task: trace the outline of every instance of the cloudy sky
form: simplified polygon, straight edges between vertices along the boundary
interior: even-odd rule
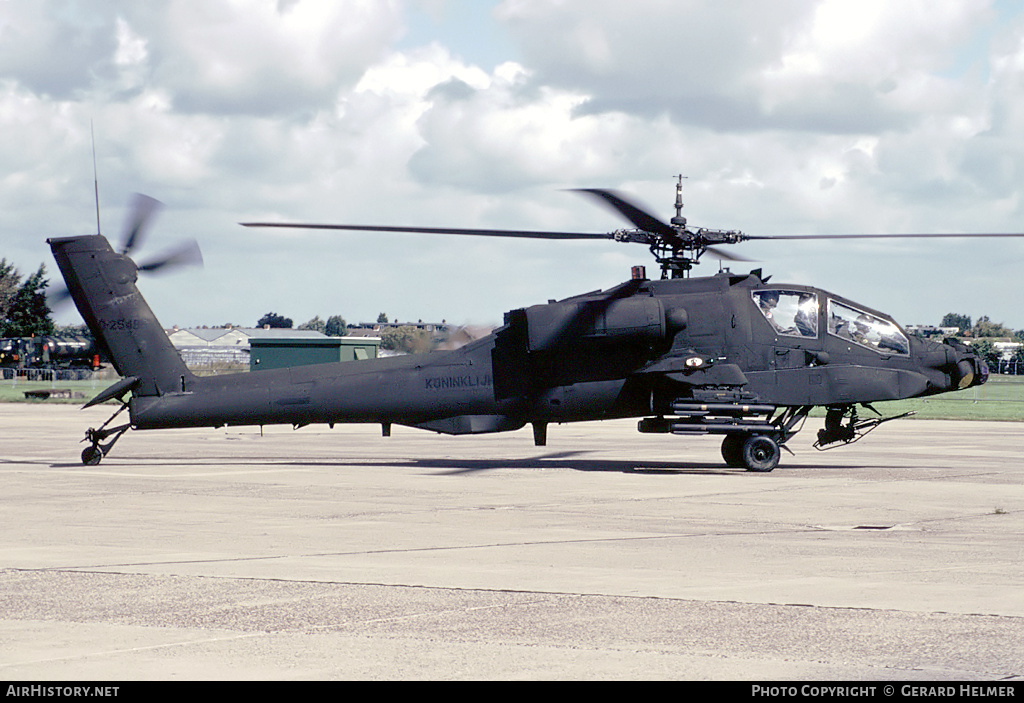
[[[0,254],[28,273],[44,261],[56,272],[44,239],[96,231],[90,123],[95,134],[102,232],[117,240],[132,192],[147,193],[166,204],[137,259],[191,237],[200,241],[206,267],[144,280],[140,287],[165,326],[252,324],[270,310],[301,321],[339,313],[352,323],[386,312],[392,319],[498,323],[504,311],[620,283],[636,262],[655,270],[643,245],[409,235],[249,230],[237,222],[270,219],[369,224],[610,231],[624,223],[566,188],[611,187],[631,193],[666,220],[673,215],[675,174],[685,174],[685,214],[693,225],[763,234],[1024,232],[1024,8],[1013,0],[631,0],[170,0],[144,3],[112,0],[0,0]],[[937,323],[949,311],[1024,327],[1024,240],[968,240],[746,243],[738,252],[778,280],[817,285],[892,314],[903,323]],[[712,275],[719,264],[708,257],[700,271]]]

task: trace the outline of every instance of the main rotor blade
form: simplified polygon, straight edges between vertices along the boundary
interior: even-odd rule
[[[136,193],[131,204],[130,215],[127,221],[122,239],[121,254],[128,254],[140,244],[146,228],[155,212],[162,206],[161,202],[144,194]]]
[[[365,231],[408,233],[445,234],[553,239],[614,239],[614,233],[593,233],[523,230],[444,228],[354,225],[269,222],[244,222],[239,224],[246,227],[265,227],[334,230]]]
[[[705,251],[706,254],[716,258],[729,261],[744,262],[756,261],[754,259],[750,259],[724,250],[719,247],[713,246],[708,246]]]
[[[844,234],[822,235],[764,235],[760,236],[748,235],[743,235],[743,240],[806,240],[817,239],[821,240],[838,239],[885,239],[908,238],[965,238],[988,237],[1024,237],[1024,233],[911,233],[907,234]]]
[[[638,228],[644,231],[661,235],[671,244],[682,244],[675,229],[666,224],[640,206],[627,200],[623,195],[614,191],[605,189],[575,189],[572,191],[589,195],[608,205],[623,216]]]

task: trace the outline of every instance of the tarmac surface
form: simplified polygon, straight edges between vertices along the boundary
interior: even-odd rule
[[[531,432],[454,438],[398,427],[385,439],[377,426],[243,428],[129,432],[99,466],[85,467],[78,460],[85,427],[102,425],[111,409],[39,404],[0,404],[0,680],[505,679],[924,680],[1022,680],[1024,673],[1024,424],[904,420],[884,424],[858,444],[822,453],[810,447],[821,421],[811,420],[772,474],[756,474],[724,467],[717,438],[640,435],[633,420],[550,427],[547,447],[533,447]]]

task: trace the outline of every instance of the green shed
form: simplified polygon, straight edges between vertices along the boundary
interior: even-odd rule
[[[362,337],[286,337],[282,336],[266,337],[255,336],[249,339],[250,349],[250,371],[376,358],[380,344],[380,338]]]

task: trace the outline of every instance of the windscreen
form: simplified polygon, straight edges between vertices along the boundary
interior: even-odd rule
[[[909,343],[906,337],[893,322],[878,317],[829,298],[828,305],[828,333],[849,340],[878,352],[888,354],[909,354]]]

